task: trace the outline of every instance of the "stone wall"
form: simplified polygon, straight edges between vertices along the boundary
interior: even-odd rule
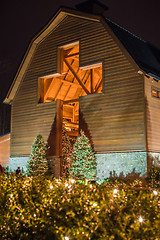
[[[27,162],[29,158],[30,157],[10,157],[9,160],[9,171],[14,172],[15,172],[15,171],[19,166],[22,171],[22,167],[24,172],[28,169],[26,169]]]
[[[124,153],[112,153],[100,154],[96,154],[97,162],[97,176],[99,179],[103,179],[111,177],[146,177],[147,175],[147,160],[148,162],[148,166],[150,161],[150,168],[148,168],[148,172],[152,166],[160,168],[160,153],[156,153],[148,152],[150,153],[142,152],[126,152]],[[23,168],[24,172],[26,171],[26,166],[28,159],[28,157],[10,157],[9,160],[9,170],[13,172],[17,169],[17,167]],[[50,166],[53,173],[55,177],[59,178],[60,177],[61,161],[59,157],[51,157],[49,158],[50,162]]]
[[[100,154],[96,154],[97,162],[97,176],[99,179],[103,179],[111,177],[143,177],[147,175],[147,153],[145,152],[127,152],[125,153],[114,153]]]

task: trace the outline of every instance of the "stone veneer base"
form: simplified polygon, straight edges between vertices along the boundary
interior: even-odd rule
[[[29,158],[30,157],[10,157],[9,160],[9,171],[14,172],[19,166],[22,171],[22,167],[24,172],[28,169],[26,169],[27,162]]]
[[[147,175],[147,153],[145,152],[123,152],[119,153],[112,153],[100,154],[96,154],[97,162],[97,175],[98,179],[103,179],[111,177],[138,177],[146,177]]]

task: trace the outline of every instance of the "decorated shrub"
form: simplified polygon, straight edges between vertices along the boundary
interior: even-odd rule
[[[72,152],[71,165],[70,172],[71,176],[77,179],[85,179],[94,180],[96,177],[96,159],[88,138],[87,138],[82,130],[81,129],[80,134],[77,138],[75,143],[74,143]]]
[[[33,144],[31,148],[31,154],[29,158],[29,160],[27,164],[27,174],[34,176],[44,175],[48,170],[48,161],[46,157],[46,145],[44,141],[42,136],[39,134],[35,139]]]

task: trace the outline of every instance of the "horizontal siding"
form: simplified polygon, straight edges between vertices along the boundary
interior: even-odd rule
[[[146,112],[147,130],[147,141],[148,151],[155,152],[160,152],[160,120],[159,122],[160,116],[160,99],[157,99],[151,96],[151,91],[152,87],[154,87],[158,89],[160,89],[160,83],[158,82],[157,84],[154,80],[152,84],[152,79],[145,78],[145,86],[146,104]]]
[[[24,156],[29,155],[31,146],[36,135],[41,132],[47,142],[52,132],[54,136],[56,106],[55,102],[44,104],[37,104],[38,77],[56,73],[57,69],[57,47],[80,40],[80,66],[84,66],[99,61],[103,61],[103,93],[80,98],[80,127],[85,129],[89,132],[89,136],[93,142],[94,146],[96,152],[125,151],[136,150],[144,150],[144,110],[143,87],[143,80],[136,72],[131,64],[122,52],[120,48],[101,23],[68,16],[37,46],[35,53],[31,60],[30,64],[23,78],[23,81],[13,102],[12,113],[12,128],[11,151],[11,156]]]

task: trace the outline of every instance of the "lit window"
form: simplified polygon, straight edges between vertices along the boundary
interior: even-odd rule
[[[159,95],[157,90],[153,89],[152,90],[152,96],[158,98]]]
[[[63,102],[63,123],[65,127],[70,134],[71,135],[78,134],[79,122],[79,97],[81,96],[93,94],[102,92],[102,62],[98,62],[91,65],[80,68],[79,65],[79,42],[74,42],[76,43],[69,44],[58,48],[58,70],[57,68],[58,73],[40,78],[38,84],[38,102],[40,103],[53,102],[51,101],[62,100]]]

